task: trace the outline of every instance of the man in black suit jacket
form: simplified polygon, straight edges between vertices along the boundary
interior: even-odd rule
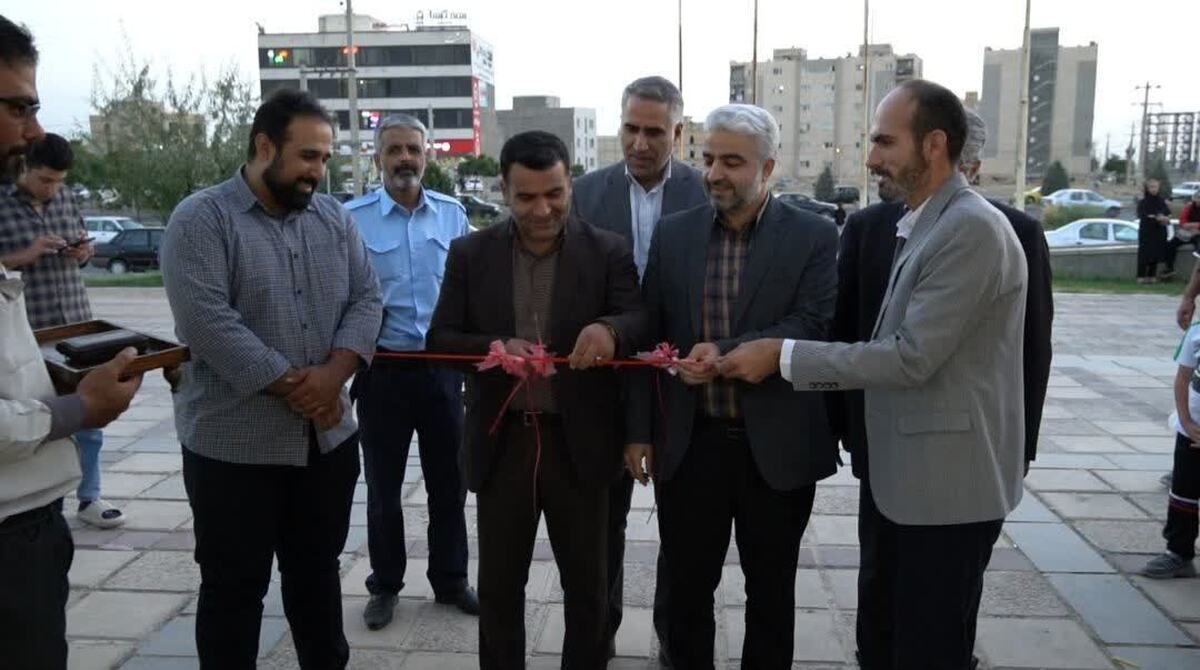
[[[637,79],[625,88],[622,98],[622,124],[618,132],[625,160],[575,179],[572,188],[572,210],[575,215],[596,226],[623,235],[633,253],[640,277],[644,272],[653,232],[661,217],[703,204],[706,200],[701,172],[672,158],[682,133],[683,98],[675,85],[663,77],[651,76]],[[626,472],[610,490],[608,553],[608,647],[610,655],[615,654],[614,638],[622,620],[625,534],[633,487],[633,478]],[[665,653],[667,585],[668,569],[660,550],[657,565],[653,617],[660,644],[660,660],[670,665]]]
[[[837,229],[831,222],[776,201],[767,190],[780,130],[768,112],[751,105],[730,105],[716,109],[707,119],[706,183],[712,202],[662,219],[656,232],[643,284],[653,341],[670,341],[688,354],[675,377],[662,373],[631,388],[631,408],[642,410],[626,450],[627,467],[642,480],[646,460],[657,485],[660,536],[670,570],[669,655],[678,668],[713,668],[713,594],[720,580],[731,530],[734,526],[747,597],[743,668],[790,668],[793,648],[794,586],[799,544],[812,508],[816,482],[836,471],[836,445],[829,430],[822,395],[796,393],[779,375],[754,386],[716,377],[716,360],[742,342],[763,337],[827,338],[835,301]]]
[[[906,211],[903,201],[885,190],[885,180],[879,193],[884,202],[872,205],[850,216],[842,234],[838,262],[838,292],[832,339],[845,342],[869,341],[887,288],[896,242],[897,224]],[[1041,224],[1024,213],[995,200],[989,200],[1010,222],[1025,254],[1029,275],[1025,314],[1023,359],[1026,467],[1036,458],[1037,440],[1051,364],[1051,328],[1053,313],[1049,252]],[[860,548],[858,642],[860,660],[865,670],[891,666],[871,664],[887,654],[886,631],[890,628],[885,618],[871,615],[880,611],[881,594],[889,592],[893,575],[888,569],[890,559],[887,548],[881,545],[871,520],[875,515],[859,514]],[[829,393],[830,422],[852,457],[852,473],[862,480],[860,496],[869,496],[868,455],[863,391]],[[971,182],[978,173],[982,150],[987,138],[985,122],[972,111],[966,110],[968,131],[959,166]]]
[[[481,668],[523,668],[525,659],[524,594],[540,514],[544,511],[564,590],[565,620],[562,667],[589,670],[604,667],[603,641],[606,618],[605,560],[609,488],[620,474],[623,415],[620,380],[614,368],[595,366],[635,353],[645,340],[646,318],[632,258],[622,238],[570,217],[569,153],[559,139],[543,131],[518,134],[506,142],[500,158],[504,191],[513,219],[451,242],[443,285],[428,337],[429,350],[480,355],[499,339],[508,353],[530,358],[541,341],[549,352],[570,352],[570,366],[547,378],[531,376],[508,403],[516,379],[497,370],[470,373],[467,380],[465,434],[461,457],[468,487],[478,496],[480,635]]]

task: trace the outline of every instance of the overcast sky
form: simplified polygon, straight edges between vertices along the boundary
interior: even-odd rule
[[[338,0],[205,0],[189,3],[155,0],[13,0],[0,12],[32,28],[42,53],[39,75],[43,125],[64,134],[86,124],[95,62],[114,62],[126,34],[136,56],[150,59],[161,75],[170,67],[176,75],[216,71],[223,63],[237,64],[249,79],[257,80],[256,21],[270,32],[316,32],[318,15],[345,11]],[[547,94],[560,96],[564,106],[595,107],[601,134],[614,134],[618,123],[620,90],[630,79],[652,73],[677,79],[676,0],[466,0],[420,3],[391,0],[354,0],[354,11],[393,23],[408,22],[418,9],[449,9],[468,13],[470,27],[493,46],[498,105],[508,109],[512,95]],[[1114,153],[1128,142],[1129,122],[1140,118],[1142,94],[1133,88],[1148,79],[1162,86],[1150,95],[1162,111],[1200,111],[1195,0],[1155,0],[1144,5],[1083,0],[1033,0],[1032,27],[1060,27],[1060,45],[1099,44],[1094,139],[1101,152],[1109,132]],[[1023,0],[872,0],[871,42],[890,43],[900,53],[914,52],[924,60],[924,75],[959,93],[981,89],[984,47],[1015,48],[1021,44]],[[729,61],[751,59],[753,0],[683,0],[684,92],[688,114],[699,117],[728,100]],[[812,57],[833,57],[856,51],[862,39],[862,4],[854,0],[759,0],[759,58],[765,60],[774,48],[801,46]],[[1154,14],[1138,13],[1139,7],[1153,7]]]

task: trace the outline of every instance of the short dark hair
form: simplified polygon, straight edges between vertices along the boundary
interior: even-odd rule
[[[916,105],[911,121],[911,129],[915,143],[920,144],[928,133],[937,130],[943,131],[947,138],[948,160],[956,165],[961,155],[967,135],[967,122],[964,108],[958,97],[948,89],[929,80],[915,79],[903,83],[899,87],[907,92]]]
[[[534,170],[545,170],[561,162],[569,174],[570,157],[566,146],[559,137],[544,131],[536,130],[519,133],[508,139],[504,144],[500,153],[501,176],[507,179],[511,166],[515,163]]]
[[[624,89],[621,103],[623,112],[630,98],[635,97],[645,100],[667,104],[672,123],[679,123],[682,117],[684,102],[680,91],[673,83],[661,76],[648,76],[634,80]]]
[[[27,149],[25,157],[25,168],[30,169],[42,167],[57,171],[67,171],[72,168],[74,155],[70,142],[58,134],[46,133],[43,137],[32,142]]]
[[[315,97],[309,93],[287,88],[283,88],[276,91],[264,101],[256,111],[250,131],[247,156],[248,160],[253,160],[256,154],[255,139],[259,133],[265,134],[277,148],[282,147],[285,139],[288,126],[296,117],[305,116],[315,117],[330,125],[335,132],[337,127],[330,115]]]
[[[33,37],[29,30],[22,25],[16,24],[0,14],[0,62],[9,67],[20,65],[37,65],[38,52],[34,44]]]

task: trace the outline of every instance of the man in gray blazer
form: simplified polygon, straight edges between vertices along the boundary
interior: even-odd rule
[[[891,587],[858,616],[865,617],[859,651],[863,669],[963,670],[970,667],[984,571],[1006,515],[1018,504],[1022,493],[1024,423],[1022,358],[1027,269],[1022,247],[1004,216],[971,189],[955,168],[966,136],[966,120],[958,97],[939,85],[916,79],[893,90],[877,108],[868,165],[884,187],[899,188],[910,211],[897,225],[897,248],[884,301],[870,341],[855,343],[763,339],[731,352],[718,366],[724,375],[755,382],[778,371],[800,391],[864,389],[872,505],[862,505],[860,525],[870,528],[883,553],[890,556]]]
[[[622,116],[619,134],[624,160],[576,179],[572,188],[572,211],[580,218],[593,225],[623,235],[633,252],[640,279],[644,274],[653,231],[662,217],[702,204],[706,201],[701,172],[672,158],[681,139],[683,100],[677,87],[664,77],[650,76],[635,80],[626,87],[622,96]],[[609,498],[610,504],[608,546],[608,647],[610,656],[615,654],[614,638],[622,620],[623,572],[626,521],[631,503],[633,480],[627,471],[612,487]],[[658,558],[654,607],[654,624],[660,640],[660,659],[669,664],[665,654],[667,569],[661,551]]]
[[[657,378],[630,386],[630,409],[640,411],[640,420],[631,421],[626,464],[639,480],[647,470],[655,477],[663,552],[670,567],[669,655],[678,668],[712,669],[714,640],[713,595],[720,581],[731,532],[735,530],[746,595],[746,631],[741,662],[745,668],[790,668],[793,648],[794,590],[799,544],[812,510],[816,482],[836,471],[836,451],[821,394],[797,394],[779,377],[756,386],[716,377],[715,362],[743,342],[765,337],[819,340],[827,337],[836,295],[836,227],[830,221],[779,202],[768,191],[780,130],[768,111],[751,105],[727,105],[712,112],[706,121],[705,179],[711,202],[662,219],[655,234],[643,283],[653,341],[670,341],[687,354],[675,377],[656,370]]]

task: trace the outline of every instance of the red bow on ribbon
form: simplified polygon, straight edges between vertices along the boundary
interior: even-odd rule
[[[671,374],[675,374],[676,370],[675,367],[679,362],[679,350],[667,342],[660,342],[653,351],[637,353],[635,357],[637,360],[642,361],[656,368],[665,370]]]

